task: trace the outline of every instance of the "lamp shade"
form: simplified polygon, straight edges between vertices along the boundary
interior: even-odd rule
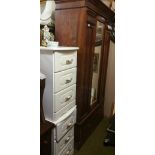
[[[40,24],[43,25],[47,25],[53,21],[54,21],[54,16],[53,16],[55,9],[55,1],[53,0],[47,0],[40,3]]]

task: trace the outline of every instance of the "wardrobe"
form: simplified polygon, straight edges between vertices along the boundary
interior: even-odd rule
[[[75,126],[75,146],[78,150],[94,130],[98,124],[103,118],[105,86],[108,57],[108,56],[111,33],[108,26],[111,22],[115,15],[110,9],[99,0],[55,0],[56,5],[55,16],[55,36],[57,40],[61,46],[75,46],[79,47],[77,54],[77,77],[76,94],[77,116],[77,122]]]

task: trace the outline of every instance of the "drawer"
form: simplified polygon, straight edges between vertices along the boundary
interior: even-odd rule
[[[61,90],[66,88],[76,83],[76,68],[71,68],[73,69],[69,69],[65,71],[59,72],[54,74],[54,91],[55,93],[60,91]]]
[[[53,120],[57,120],[65,114],[72,108],[75,106],[75,100],[71,102],[64,107],[62,109],[57,112],[53,114]]]
[[[72,127],[66,135],[61,139],[59,143],[58,144],[55,140],[54,144],[55,150],[55,154],[58,155],[62,149],[63,150],[70,142],[72,138],[73,140],[74,136],[74,127]]]
[[[61,91],[56,94],[54,94],[54,104],[55,102],[54,107],[54,112],[57,112],[58,111],[67,105],[74,100],[75,100],[76,92],[76,86],[75,84],[73,85],[72,86],[65,89]]]
[[[73,155],[74,151],[74,139],[72,139],[69,143],[58,155]]]
[[[57,72],[62,71],[67,69],[72,68],[76,66],[77,66],[77,52],[75,51],[68,51],[66,52],[55,52],[54,57],[54,61],[55,59],[54,64],[54,71]]]
[[[76,122],[76,108],[71,109],[69,112],[68,110],[69,115],[63,119],[63,120],[58,123],[57,124],[55,130],[56,130],[55,133],[56,133],[55,138],[57,141],[58,142],[69,130],[73,127]],[[70,112],[71,111],[73,112]]]

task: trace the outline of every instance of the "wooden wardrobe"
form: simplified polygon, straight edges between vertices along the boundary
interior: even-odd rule
[[[109,48],[110,38],[110,32],[108,29],[108,24],[114,16],[114,13],[99,0],[55,0],[56,4],[55,19],[55,35],[61,46],[77,46],[81,49],[77,53],[77,95],[76,99],[77,109],[77,121],[75,129],[75,147],[80,148],[85,141],[96,127],[103,117],[104,97],[105,86],[107,66]]]

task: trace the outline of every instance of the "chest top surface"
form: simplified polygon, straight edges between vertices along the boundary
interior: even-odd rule
[[[65,47],[61,46],[55,47],[45,47],[41,46],[40,49],[40,51],[52,51],[50,52],[57,51],[65,51],[63,52],[68,51],[70,51],[75,50],[73,51],[78,50],[80,49],[77,47]]]

